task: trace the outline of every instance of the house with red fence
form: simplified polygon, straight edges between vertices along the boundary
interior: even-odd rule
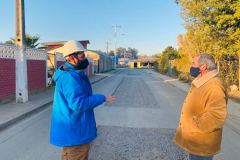
[[[87,49],[89,50],[85,52],[87,57],[89,61],[89,67],[85,70],[86,72],[89,76],[93,74],[94,73],[98,73],[109,70],[114,69],[114,60],[109,56],[107,54],[101,53],[91,50],[88,49],[87,44],[90,44],[89,40],[81,40],[80,42],[86,50]],[[48,70],[57,70],[65,61],[64,57],[61,57],[63,46],[67,41],[62,41],[64,42],[52,42],[42,43],[41,45],[48,47],[46,49],[48,53]]]
[[[5,44],[0,43],[0,66],[1,64],[0,71],[0,100],[10,96],[14,96],[16,93],[16,51],[17,49],[15,45]],[[47,87],[48,85],[47,81],[48,77],[47,70],[47,51],[33,48],[26,48],[27,66],[27,72],[28,90],[30,91],[38,89]]]
[[[63,45],[68,41],[62,41],[58,42],[49,42],[41,43],[42,46],[46,46],[48,48],[44,49],[47,51],[48,55],[48,64],[47,62],[48,70],[50,70],[52,68],[57,69],[59,65],[60,64],[55,64],[56,60],[55,53],[62,53],[62,49]],[[80,40],[77,42],[80,42],[83,46],[86,50],[87,49],[87,45],[91,43],[90,42],[89,40]],[[60,61],[59,63],[61,63]]]

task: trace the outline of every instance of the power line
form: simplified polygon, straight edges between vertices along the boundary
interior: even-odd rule
[[[94,9],[94,5],[95,7],[94,3],[93,3],[90,1],[86,1],[82,0],[82,1],[80,0],[80,1],[86,8],[90,13],[91,11],[91,13],[95,19],[97,19],[98,22],[105,28],[106,28],[106,23],[103,22],[103,20],[106,21],[106,19],[102,19],[105,17],[103,15],[102,17],[99,13],[101,12],[97,13],[98,9]],[[107,29],[108,34],[110,35],[111,32],[110,28],[108,31]],[[108,25],[110,26],[109,22]]]
[[[114,5],[113,6],[111,2],[110,4],[112,7],[114,11],[115,15],[116,18],[117,13],[116,15],[116,11]]]
[[[98,16],[100,20],[101,19],[105,21],[107,24],[108,22],[109,27],[110,25],[110,24],[106,17],[102,15],[104,15],[104,13],[99,9],[100,8],[96,6],[95,3],[91,2],[93,1],[88,0],[86,1],[85,1],[88,6],[94,10],[92,10],[97,16],[97,18]]]
[[[102,15],[104,15],[104,11],[103,13],[101,9],[99,9],[99,6],[96,6],[95,3],[90,0],[88,0],[86,1],[90,3],[88,3],[91,9],[92,7],[94,11],[97,11],[95,13],[105,20],[108,24],[110,26],[111,26],[109,22],[109,19],[105,18],[107,17]],[[111,34],[111,30],[108,30],[108,34],[110,35]],[[106,7],[104,3],[102,4]],[[97,13],[98,11],[99,13],[100,14]],[[112,18],[111,14],[110,15]]]
[[[89,8],[85,2],[80,0],[80,1],[85,7],[93,16],[99,23],[100,24],[104,26],[102,27],[105,27],[105,23],[104,25],[103,23],[104,22],[100,21],[100,17],[96,16],[98,15],[96,14],[91,10]]]
[[[97,15],[100,15],[100,14],[103,15],[103,13],[99,6],[96,6],[95,3],[90,0],[87,0],[88,4],[91,6],[93,7],[91,8],[95,8],[94,11],[96,11]],[[103,16],[100,17],[105,18]],[[99,11],[99,14],[98,13]]]
[[[85,7],[93,16],[103,27],[107,29],[109,27],[105,27],[106,25],[107,24],[103,22],[103,20],[106,21],[107,19],[103,16],[99,15],[102,13],[99,9],[94,9],[95,5],[92,1],[88,0],[87,1],[81,0],[80,1]],[[116,51],[116,32],[115,34],[115,53]],[[109,28],[108,33],[111,34],[111,28]],[[120,27],[122,26],[119,26],[116,28]],[[108,49],[107,47],[107,51],[108,53]],[[100,11],[99,12],[99,13],[96,12]],[[105,4],[104,5],[106,8]],[[110,27],[110,24],[109,25]]]
[[[106,6],[103,0],[101,0],[101,1],[106,9],[111,18],[115,24],[116,25],[115,19],[111,16],[113,15],[109,12],[109,10]]]
[[[80,0],[80,1],[85,7],[93,16],[93,17],[101,23],[101,20],[100,22],[99,17],[97,19],[95,13],[91,10],[89,8],[85,3],[84,1]]]

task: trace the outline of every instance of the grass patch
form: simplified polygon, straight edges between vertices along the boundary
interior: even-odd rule
[[[173,78],[177,79],[178,77],[181,82],[191,84],[194,79],[190,74],[191,73],[179,72],[177,73],[179,74],[171,74],[159,71],[154,70],[155,72],[168,76],[172,78]]]
[[[121,66],[123,67],[115,67],[118,68],[124,68],[128,69],[130,67],[125,67]]]
[[[240,89],[239,91],[237,90],[236,90],[232,92],[227,93],[229,94],[229,98],[238,103],[240,103]]]
[[[105,73],[116,70],[114,69],[110,69],[112,70],[104,71],[99,72],[101,73]]]
[[[52,84],[49,84],[48,87],[50,89],[55,87],[56,85],[56,83]]]
[[[129,68],[132,69],[153,69],[151,68]]]

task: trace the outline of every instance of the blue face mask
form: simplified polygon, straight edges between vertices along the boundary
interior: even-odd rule
[[[190,73],[192,77],[196,78],[200,73],[200,69],[198,67],[194,68],[196,67],[191,67],[190,69]]]

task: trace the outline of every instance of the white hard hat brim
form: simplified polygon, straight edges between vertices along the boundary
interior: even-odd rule
[[[65,56],[66,57],[67,57],[77,52],[81,52],[84,51],[82,52],[91,51],[87,49],[85,49],[83,50],[82,48],[81,50],[77,50],[74,52],[70,54]]]
[[[71,41],[66,42],[63,47],[63,53],[64,57],[66,57],[77,52],[83,52],[81,51],[85,52],[88,51],[88,50],[84,48],[82,44],[78,41],[73,40],[69,40]]]

